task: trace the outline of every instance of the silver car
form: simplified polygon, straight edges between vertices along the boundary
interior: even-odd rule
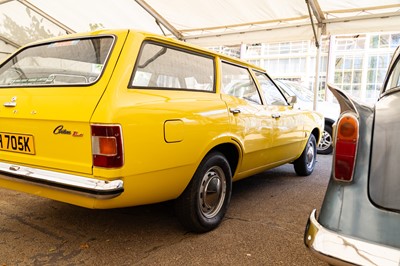
[[[341,114],[334,129],[334,148],[332,172],[326,193],[318,218],[315,209],[311,214],[305,230],[304,240],[305,244],[316,256],[332,265],[354,264],[359,265],[400,265],[400,141],[397,141],[400,133],[400,49],[398,48],[394,55],[382,88],[379,99],[373,107],[362,105],[354,101],[341,91],[332,87],[330,88],[340,102]]]

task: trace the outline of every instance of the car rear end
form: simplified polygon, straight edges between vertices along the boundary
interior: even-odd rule
[[[400,265],[400,200],[399,195],[400,181],[399,177],[400,167],[397,159],[400,154],[398,141],[400,118],[400,75],[399,50],[395,55],[379,100],[373,108],[357,103],[341,91],[331,87],[341,106],[341,114],[336,125],[334,137],[335,147],[333,158],[332,174],[328,186],[323,204],[318,218],[315,210],[311,213],[306,229],[304,239],[306,246],[319,258],[333,265],[344,265],[348,264],[365,265]]]
[[[93,206],[93,199],[115,197],[123,191],[123,182],[119,180],[110,180],[93,177],[93,162],[101,166],[108,163],[118,166],[122,161],[121,128],[117,125],[106,127],[90,123],[91,117],[107,86],[115,63],[118,58],[118,51],[122,46],[127,34],[125,30],[115,34],[75,36],[36,44],[23,48],[3,63],[0,68],[0,186],[39,195],[88,207]]]

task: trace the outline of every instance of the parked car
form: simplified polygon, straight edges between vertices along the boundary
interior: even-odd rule
[[[305,232],[304,240],[307,247],[318,257],[333,265],[353,264],[358,265],[400,265],[400,165],[398,159],[400,155],[400,141],[398,144],[398,136],[400,132],[400,52],[398,48],[392,60],[377,102],[373,107],[363,105],[353,100],[341,90],[331,87],[341,106],[341,113],[334,131],[334,142],[333,169],[321,210],[317,219],[316,210],[312,210]]]
[[[222,220],[230,202],[232,182],[286,163],[293,163],[296,173],[304,176],[312,173],[315,165],[316,146],[322,134],[323,118],[318,113],[293,110],[293,98],[287,100],[263,70],[239,60],[162,36],[128,30],[104,30],[86,34],[76,34],[35,43],[20,49],[0,66],[0,186],[84,207],[101,209],[131,206],[175,200],[178,219],[191,231],[204,232],[216,228]]]
[[[332,141],[332,128],[338,117],[340,112],[340,108],[338,104],[322,100],[323,99],[318,98],[317,109],[315,110],[323,114],[325,120],[324,131],[320,142],[317,148],[317,152],[320,154],[331,154],[333,150]],[[313,110],[314,94],[306,87],[297,82],[290,81],[284,80],[275,80],[275,83],[281,88],[283,92],[286,97],[295,96],[297,97],[297,101],[294,107],[304,110]]]

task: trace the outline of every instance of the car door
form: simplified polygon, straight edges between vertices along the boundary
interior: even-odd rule
[[[272,158],[267,152],[270,148],[272,144],[273,132],[273,118],[268,114],[263,105],[260,94],[248,68],[225,62],[221,63],[221,97],[226,103],[230,113],[231,127],[231,132],[241,143],[243,150],[243,158],[242,162],[239,166],[236,178],[244,177],[255,171],[272,163]]]
[[[301,147],[302,141],[304,141],[306,137],[306,133],[302,122],[305,121],[304,111],[294,110],[293,107],[288,104],[286,99],[277,87],[268,76],[266,73],[255,71],[255,74],[259,84],[261,92],[264,98],[266,112],[274,119],[272,124],[273,128],[272,142],[270,147],[271,151],[274,155],[274,160],[279,161],[286,161],[298,156]]]

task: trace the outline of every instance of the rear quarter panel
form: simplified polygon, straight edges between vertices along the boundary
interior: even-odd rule
[[[104,202],[97,202],[96,208],[135,205],[172,199],[177,198],[188,184],[201,160],[209,150],[220,143],[233,142],[227,134],[229,130],[229,119],[226,106],[217,93],[156,89],[158,90],[128,88],[137,55],[144,37],[143,35],[130,35],[127,41],[107,90],[103,96],[92,118],[92,123],[116,123],[121,124],[124,144],[124,165],[121,169],[109,170],[94,167],[94,176],[108,176],[123,177],[125,190],[130,193],[123,193],[120,197]]]

